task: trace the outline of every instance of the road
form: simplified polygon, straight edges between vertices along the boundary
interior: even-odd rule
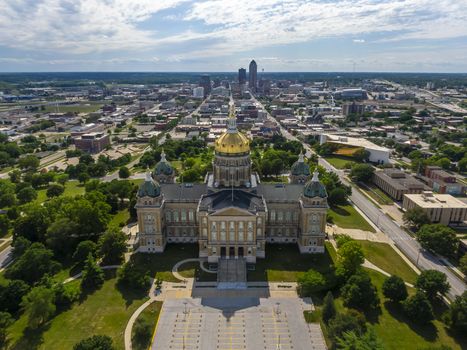
[[[465,283],[434,255],[429,252],[422,249],[419,243],[375,205],[366,197],[357,190],[353,190],[350,198],[351,202],[367,216],[383,233],[387,235],[402,252],[406,256],[421,270],[434,269],[446,274],[448,281],[451,285],[451,289],[447,295],[451,299],[458,295],[461,295],[466,289]],[[349,186],[350,184],[345,178],[345,173],[341,170],[336,169],[324,159],[319,156],[318,163],[328,170],[337,173],[342,182]],[[282,135],[289,140],[301,141],[286,130],[279,124]],[[307,158],[308,156],[315,153],[309,146],[304,143]],[[268,119],[278,123],[268,112]],[[261,106],[265,110],[264,106],[254,97],[257,104]]]
[[[433,269],[437,270],[446,274],[448,280],[451,286],[448,296],[452,299],[457,295],[461,295],[466,289],[465,283],[459,278],[439,260],[439,258],[429,252],[425,251],[421,248],[420,244],[368,199],[357,190],[353,190],[350,198],[351,202],[363,212],[383,233],[387,235],[402,252],[406,256],[422,270]],[[350,184],[344,177],[344,171],[336,169],[323,158],[319,158],[319,164],[326,168],[327,170],[332,171],[338,174],[342,182],[349,186]]]
[[[2,269],[6,267],[11,260],[11,256],[10,255],[12,251],[12,249],[11,245],[7,247],[2,251],[0,253],[0,269]]]

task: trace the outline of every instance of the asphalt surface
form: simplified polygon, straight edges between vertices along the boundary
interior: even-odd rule
[[[0,251],[0,269],[2,269],[6,267],[11,260],[12,259],[11,256],[12,248],[11,246],[7,246],[1,253]]]

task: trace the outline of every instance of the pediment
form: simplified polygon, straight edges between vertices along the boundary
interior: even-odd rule
[[[246,210],[234,207],[228,207],[219,210],[209,215],[212,216],[253,216],[253,214]]]

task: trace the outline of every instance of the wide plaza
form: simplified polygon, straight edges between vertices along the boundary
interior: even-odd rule
[[[191,298],[170,298],[165,300],[161,312],[152,346],[152,350],[183,349],[217,350],[222,349],[293,349],[297,350],[326,349],[323,337],[319,325],[315,323],[306,323],[303,315],[303,311],[312,309],[311,299],[307,298],[302,299],[297,297],[266,297],[264,288],[260,288],[256,291],[251,288],[243,291],[218,291],[212,294],[212,290],[197,291],[197,295],[204,294],[208,296],[198,296]]]

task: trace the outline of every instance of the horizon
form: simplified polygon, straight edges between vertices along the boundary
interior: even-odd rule
[[[297,1],[259,0],[253,3],[247,0],[228,1],[210,0],[201,1],[183,0],[106,0],[0,0],[0,69],[4,72],[141,72],[229,72],[247,66],[253,56],[258,63],[258,71],[283,72],[359,72],[450,73],[467,72],[467,2],[452,0],[409,0],[393,1],[355,0]]]

